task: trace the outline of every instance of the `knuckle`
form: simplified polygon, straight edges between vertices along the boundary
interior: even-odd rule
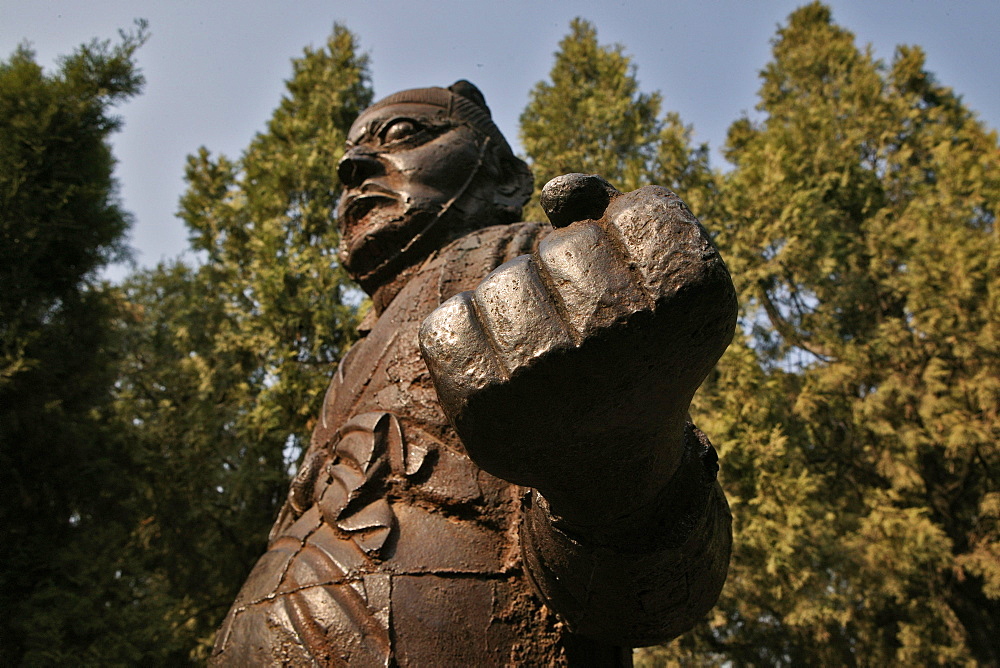
[[[540,245],[538,253],[540,266],[563,303],[567,322],[579,336],[585,336],[598,329],[609,326],[646,306],[646,299],[638,285],[639,281],[621,253],[599,225],[591,223],[577,223],[569,228],[553,231]]]
[[[678,286],[678,280],[716,261],[718,253],[708,233],[679,197],[668,189],[658,186],[647,186],[616,199],[609,208],[605,227],[611,235],[618,236],[622,247],[641,275],[643,292],[655,301],[674,293]]]
[[[423,321],[418,335],[421,351],[443,406],[448,413],[454,415],[469,395],[503,378],[504,374],[482,328],[473,305],[471,293],[465,292],[448,299]]]
[[[530,364],[532,360],[553,349],[572,345],[572,339],[531,257],[524,255],[506,263],[489,275],[474,291],[476,308],[484,329],[490,334],[498,355],[508,372]]]

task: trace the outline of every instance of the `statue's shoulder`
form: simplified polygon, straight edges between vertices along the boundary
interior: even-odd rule
[[[458,252],[468,252],[476,249],[483,251],[508,255],[512,258],[522,254],[530,253],[541,239],[553,229],[548,223],[526,222],[519,222],[510,224],[492,226],[473,231],[449,244],[440,254],[444,256]]]
[[[538,243],[553,229],[549,224],[530,222],[520,222],[511,224],[492,226],[473,231],[452,242],[432,257],[424,267],[427,272],[443,276],[446,281],[457,281],[464,284],[471,280],[476,282],[456,290],[450,294],[474,288],[485,275],[502,264],[522,255],[530,253],[537,249]]]

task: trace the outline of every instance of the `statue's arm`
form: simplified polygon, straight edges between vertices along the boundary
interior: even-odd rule
[[[732,338],[736,316],[735,296],[729,273],[704,229],[675,194],[655,185],[622,195],[597,176],[567,175],[547,184],[542,203],[556,228],[532,255],[517,258],[494,271],[474,291],[454,296],[428,317],[421,329],[421,348],[443,406],[471,456],[485,471],[535,491],[521,531],[526,565],[540,592],[576,631],[619,644],[647,644],[668,639],[687,629],[715,603],[729,561],[729,514],[715,479],[715,452],[686,419],[692,395]]]
[[[715,479],[717,468],[714,449],[692,425],[687,432],[685,455],[680,468],[649,507],[602,526],[579,527],[554,514],[541,493],[533,491],[521,530],[523,555],[529,576],[549,606],[560,613],[574,631],[610,643],[638,647],[665,642],[692,628],[713,607],[722,588],[728,568],[731,543],[731,516],[723,493]]]

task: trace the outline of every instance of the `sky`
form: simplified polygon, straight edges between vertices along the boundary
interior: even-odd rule
[[[353,31],[370,59],[376,98],[407,88],[449,84],[464,77],[481,87],[499,127],[519,153],[518,118],[535,83],[548,77],[559,41],[567,33],[570,20],[579,15],[595,24],[601,44],[621,44],[634,62],[642,91],[663,93],[665,110],[676,110],[694,129],[695,141],[710,143],[718,167],[725,167],[718,152],[730,123],[755,109],[759,72],[770,59],[770,42],[777,28],[803,0],[638,0],[500,0],[492,2],[469,0],[326,0],[267,1],[201,0],[0,0],[0,57],[6,58],[20,43],[29,42],[42,66],[54,68],[57,57],[94,38],[113,39],[137,18],[148,19],[151,37],[136,56],[146,78],[145,92],[115,110],[124,120],[124,129],[113,137],[121,199],[135,219],[130,241],[139,268],[180,256],[187,248],[187,234],[176,214],[186,156],[201,147],[236,158],[265,124],[284,93],[284,82],[291,74],[291,61],[307,46],[321,47],[337,21]],[[876,56],[889,62],[898,44],[921,45],[927,54],[927,67],[944,84],[952,87],[989,127],[1000,128],[1000,3],[996,0],[829,0],[835,21],[853,32],[860,47],[870,43]],[[130,269],[118,265],[105,274],[119,281]]]

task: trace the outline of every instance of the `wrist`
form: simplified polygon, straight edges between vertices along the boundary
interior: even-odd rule
[[[535,511],[544,514],[553,527],[577,539],[596,545],[630,545],[640,552],[657,545],[663,547],[680,544],[701,520],[719,469],[717,454],[707,438],[689,422],[684,431],[684,445],[681,456],[671,475],[651,480],[640,490],[635,484],[618,491],[618,498],[590,493],[589,503],[582,503],[557,493],[534,490],[532,502]],[[637,472],[635,478],[641,478],[645,475]]]

